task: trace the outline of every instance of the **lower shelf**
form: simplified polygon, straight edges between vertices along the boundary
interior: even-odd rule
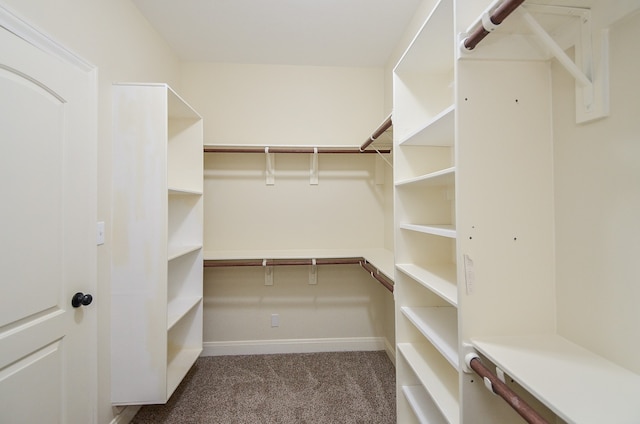
[[[566,421],[584,424],[594,424],[607,422],[626,423],[640,423],[640,409],[637,404],[640,397],[640,376],[609,361],[555,334],[547,334],[471,339],[473,346],[561,418]]]
[[[169,352],[167,368],[167,399],[170,397],[202,352],[202,348],[196,348],[192,349],[182,349]]]
[[[445,420],[435,404],[426,391],[422,386],[403,386],[402,389],[404,395],[411,407],[418,420],[422,424],[447,424],[447,421]]]
[[[186,315],[202,300],[202,296],[196,297],[186,297],[178,298],[173,300],[168,304],[167,329],[171,330],[176,323]]]
[[[456,308],[450,307],[414,307],[402,306],[400,309],[405,317],[409,319],[420,332],[426,337],[451,365],[454,369],[459,370],[458,348],[457,313]]]
[[[456,279],[456,268],[454,263],[447,264],[433,265],[427,268],[410,263],[399,263],[395,266],[398,270],[410,277],[436,294],[453,306],[457,306],[458,301]]]
[[[458,374],[437,350],[428,343],[397,343],[398,350],[403,356],[428,393],[438,409],[446,419],[448,423],[454,424],[460,422],[459,415],[459,391]]]

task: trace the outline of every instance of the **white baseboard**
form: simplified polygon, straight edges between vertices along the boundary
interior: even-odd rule
[[[338,338],[304,339],[264,340],[239,341],[217,342],[204,342],[202,356],[248,355],[264,354],[301,353],[326,352],[355,351],[364,351],[385,350],[388,355],[391,351],[395,360],[395,349],[388,346],[390,346],[386,339],[382,337],[361,337],[359,338]]]
[[[384,338],[385,348],[385,352],[386,350],[387,355],[395,367],[396,365],[396,352],[395,345],[391,344],[388,339]]]
[[[129,424],[141,407],[140,405],[131,405],[122,408],[120,412],[114,418],[109,424]]]

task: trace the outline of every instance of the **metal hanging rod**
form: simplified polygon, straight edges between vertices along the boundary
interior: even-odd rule
[[[391,153],[391,150],[370,150],[364,151],[357,148],[324,148],[282,147],[270,147],[266,148],[262,147],[244,147],[204,146],[204,153],[279,153],[302,154],[311,154],[315,153],[324,154],[350,154],[371,153],[375,154],[380,153],[386,154]]]
[[[371,276],[379,282],[393,294],[394,286],[393,282],[380,273],[378,269],[365,260],[361,260],[360,264],[366,271],[370,273]]]
[[[377,150],[366,150],[373,142],[392,126],[392,118],[390,114],[383,122],[359,148],[346,148],[333,147],[329,148],[315,147],[260,147],[250,146],[246,147],[236,146],[204,146],[204,153],[279,153],[302,154],[311,154],[315,153],[330,154],[358,154],[362,153],[385,154],[391,153],[391,149]]]
[[[393,293],[394,286],[393,281],[384,276],[375,266],[362,257],[353,257],[349,258],[299,259],[247,259],[229,260],[207,259],[203,261],[204,268],[227,267],[235,267],[258,266],[262,267],[281,266],[343,265],[359,264],[364,269],[375,279],[383,285],[388,290]]]
[[[491,32],[499,25],[516,9],[526,0],[505,0],[492,12],[490,16],[487,14],[483,14],[480,20],[480,24],[463,42],[464,47],[468,50],[472,50]]]
[[[481,377],[485,380],[485,385],[494,393],[502,398],[529,424],[550,424],[542,417],[516,393],[512,390],[500,379],[489,370],[480,360],[476,354],[472,353],[466,359],[467,365]]]
[[[308,259],[303,259],[250,259],[228,260],[204,260],[204,267],[231,267],[254,266],[293,266],[314,265],[313,259]],[[355,257],[351,258],[339,258],[315,259],[315,265],[332,265],[355,264],[360,264],[364,259],[360,257]]]
[[[360,146],[360,152],[365,152],[365,149],[370,145],[378,138],[387,130],[392,126],[392,115],[390,114],[385,120],[364,143]]]

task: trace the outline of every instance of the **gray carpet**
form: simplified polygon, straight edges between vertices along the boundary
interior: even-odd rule
[[[395,369],[384,351],[370,352],[351,352],[207,357],[199,358],[167,404],[144,406],[133,419],[133,424],[242,423],[260,424],[275,423],[356,423],[379,424],[396,422],[395,399]]]

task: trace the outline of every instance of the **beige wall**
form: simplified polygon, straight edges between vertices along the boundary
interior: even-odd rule
[[[98,215],[97,220],[106,222],[106,243],[98,248],[98,289],[96,295],[98,311],[98,400],[97,411],[99,424],[109,423],[117,411],[110,406],[110,269],[111,173],[111,83],[124,81],[167,82],[175,86],[179,81],[177,77],[179,69],[176,56],[141,16],[129,0],[2,0],[3,5],[28,22],[98,68]]]
[[[182,89],[194,107],[205,118],[205,144],[308,145],[361,145],[383,119],[383,69],[373,68],[350,68],[295,66],[196,63],[186,63],[182,65]]]
[[[572,78],[558,65],[554,64],[553,83],[556,232],[556,268],[558,333],[638,373],[640,369],[637,359],[640,342],[638,334],[640,287],[638,283],[636,256],[640,250],[640,222],[637,215],[640,210],[640,122],[638,118],[640,89],[637,77],[640,73],[640,60],[637,54],[632,54],[634,42],[640,35],[640,12],[611,28],[610,53],[610,116],[591,123],[575,124],[574,85]]]
[[[205,270],[204,333],[205,349],[208,342],[213,342],[218,349],[234,349],[238,342],[264,345],[260,349],[264,352],[270,349],[282,349],[283,340],[303,340],[314,348],[366,339],[385,337],[385,327],[389,318],[384,307],[384,299],[391,297],[390,293],[357,265],[341,265],[337,266],[319,266],[317,272],[317,284],[309,285],[309,266],[290,266],[276,267],[273,272],[273,286],[264,286],[265,273],[262,267],[236,268],[213,268]],[[271,327],[271,314],[279,314],[279,327]],[[305,348],[303,344],[297,344],[296,348]]]
[[[385,170],[385,185],[376,185],[376,158],[372,155],[319,155],[319,185],[309,184],[309,155],[276,154],[275,159],[275,185],[265,185],[265,156],[258,154],[208,154],[205,158],[205,250],[337,249],[385,247],[385,214],[392,214],[392,204],[386,194],[391,188],[391,169]],[[286,145],[323,145],[360,146],[383,120],[384,78],[382,68],[354,68],[199,63],[184,63],[181,68],[182,91],[205,120],[205,144]],[[393,346],[393,330],[383,318],[393,297],[358,267],[319,267],[319,285],[309,287],[307,267],[276,268],[273,287],[265,287],[263,269],[206,270],[205,275],[205,343],[260,342],[260,340],[303,339],[312,340],[385,336]],[[282,325],[275,330],[270,327],[271,313],[280,313]]]

